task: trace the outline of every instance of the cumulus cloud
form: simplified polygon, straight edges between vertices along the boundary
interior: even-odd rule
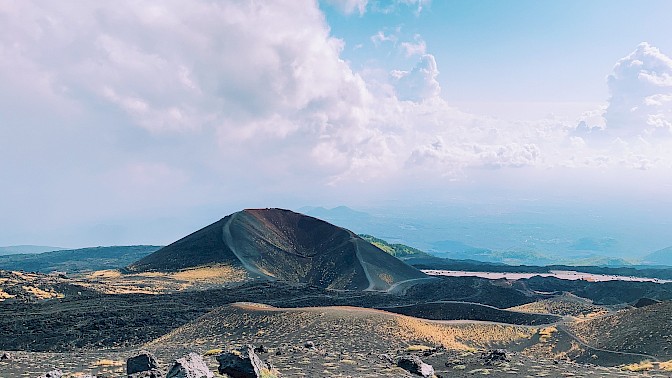
[[[441,98],[437,63],[419,36],[401,48],[417,62],[410,71],[393,71],[388,90],[374,91],[371,84],[340,57],[345,42],[331,36],[323,14],[314,1],[173,1],[141,1],[61,3],[14,1],[0,10],[0,69],[0,182],[0,195],[16,199],[0,203],[0,214],[18,214],[12,222],[0,221],[0,229],[42,218],[39,213],[22,211],[22,207],[50,208],[85,222],[99,215],[205,205],[212,198],[243,202],[276,195],[317,196],[330,186],[340,189],[356,183],[387,179],[402,183],[410,176],[441,188],[441,182],[468,177],[471,171],[567,167],[651,169],[672,164],[670,145],[633,137],[596,145],[593,135],[603,128],[614,128],[628,116],[643,122],[639,129],[669,130],[670,84],[669,59],[647,44],[617,64],[609,84],[613,96],[606,113],[585,114],[585,133],[580,135],[572,123],[554,119],[531,122],[509,122],[461,112]],[[339,2],[345,11],[362,13],[370,4],[364,1]],[[373,42],[399,42],[381,31]],[[427,1],[407,1],[402,3],[421,9]]]
[[[391,74],[395,82],[396,93],[399,100],[420,101],[438,97],[441,89],[437,79],[439,73],[436,61],[433,55],[429,54],[424,54],[411,71],[393,71]]]
[[[618,61],[614,68],[613,72],[608,78],[609,91],[611,96],[604,117],[608,129],[622,135],[650,134],[659,131],[664,131],[668,134],[672,132],[672,59],[665,55],[657,48],[643,42],[630,54]]]

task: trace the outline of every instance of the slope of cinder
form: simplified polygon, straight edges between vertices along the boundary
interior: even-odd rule
[[[644,307],[627,309],[593,319],[577,322],[571,325],[570,330],[586,343],[594,347],[623,352],[648,354],[664,360],[672,359],[672,301],[666,301]]]
[[[244,268],[254,277],[305,283],[327,288],[363,290],[386,290],[399,282],[426,277],[423,273],[375,247],[350,231],[309,216],[282,209],[251,209],[232,214],[142,259],[127,268],[131,271],[171,271],[211,264],[221,264]]]

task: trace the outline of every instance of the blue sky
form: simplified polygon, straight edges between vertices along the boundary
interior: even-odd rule
[[[0,245],[47,244],[72,247],[99,244],[166,243],[237,210],[249,207],[351,206],[357,208],[455,202],[504,203],[534,201],[557,211],[557,203],[568,203],[574,211],[593,203],[637,208],[649,214],[672,208],[669,195],[672,185],[672,28],[668,20],[672,5],[669,1],[450,1],[407,0],[195,1],[169,1],[70,2],[6,1],[0,5],[0,202]]]
[[[646,41],[666,52],[672,50],[669,16],[672,12],[672,4],[668,1],[545,1],[523,0],[512,1],[478,0],[474,1],[436,1],[423,4],[422,11],[417,12],[417,4],[397,6],[390,14],[372,10],[376,3],[370,2],[364,15],[356,11],[348,14],[328,3],[322,3],[332,34],[347,41],[342,57],[351,61],[352,66],[360,69],[370,65],[389,69],[411,69],[414,62],[406,58],[401,50],[373,45],[370,38],[380,31],[398,35],[399,41],[413,41],[417,34],[426,42],[428,52],[435,56],[441,73],[437,79],[441,85],[443,98],[482,113],[511,118],[525,116],[525,107],[537,102],[542,112],[569,115],[606,101],[609,94],[605,81],[615,62],[634,46]],[[513,113],[502,112],[502,108],[510,107],[512,103],[521,103]]]

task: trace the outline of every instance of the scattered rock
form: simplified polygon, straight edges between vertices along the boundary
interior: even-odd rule
[[[0,360],[5,361],[12,360],[13,358],[13,356],[8,352],[2,352],[4,353],[0,354]]]
[[[39,378],[60,378],[64,375],[63,374],[60,370],[56,369],[53,370],[48,372],[40,376]]]
[[[166,376],[166,378],[213,378],[214,374],[210,371],[201,356],[195,353],[190,353],[185,356],[176,360]]]
[[[158,363],[154,355],[147,351],[140,351],[138,354],[127,359],[127,375],[136,378],[142,377],[153,378],[162,376]]]
[[[219,363],[218,372],[221,374],[226,374],[232,378],[262,378],[274,378],[279,376],[278,372],[271,366],[260,359],[256,354],[253,347],[247,347],[246,350],[223,353],[216,357]]]
[[[495,349],[491,350],[484,351],[481,355],[481,359],[484,360],[484,365],[492,366],[493,365],[498,365],[507,362],[511,361],[510,357],[507,351],[503,349]]]
[[[432,366],[423,362],[419,357],[415,356],[401,356],[397,362],[397,366],[403,369],[408,371],[413,374],[428,378],[434,376],[434,370]]]
[[[305,342],[304,346],[305,348],[309,348],[310,349],[315,348],[315,345],[313,341],[308,341],[306,342]]]

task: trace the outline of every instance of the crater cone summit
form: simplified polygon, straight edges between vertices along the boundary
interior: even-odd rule
[[[426,278],[425,274],[388,254],[348,230],[309,216],[282,209],[247,209],[230,215],[149,255],[127,267],[131,272],[172,271],[217,264],[227,265],[246,270],[251,277],[304,283],[332,289],[371,290],[387,290],[403,281]]]

